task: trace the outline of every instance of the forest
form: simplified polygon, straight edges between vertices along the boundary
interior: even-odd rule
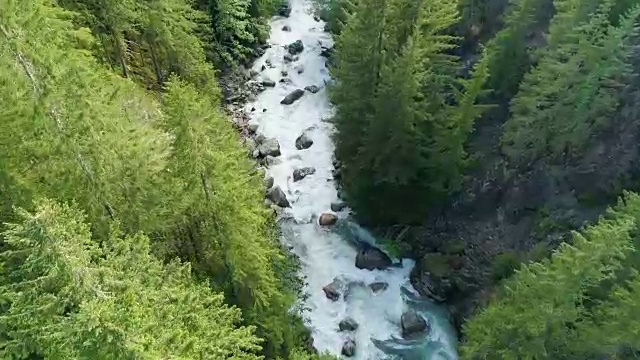
[[[329,94],[335,110],[335,176],[354,215],[403,255],[418,260],[411,281],[421,294],[447,305],[460,335],[461,359],[637,359],[640,355],[640,260],[635,252],[640,243],[640,113],[639,0],[318,0],[319,12],[336,42],[328,66],[333,79]],[[0,0],[0,338],[0,359],[245,359],[318,360],[297,304],[303,294],[298,261],[281,244],[273,212],[264,205],[264,174],[257,169],[224,110],[220,76],[250,63],[269,36],[268,20],[283,3],[277,0]]]
[[[422,294],[448,306],[461,338],[462,359],[636,359],[640,354],[637,330],[640,323],[637,224],[640,214],[638,166],[639,162],[638,57],[640,2],[620,0],[461,0],[417,1],[395,0],[327,0],[321,10],[337,43],[331,71],[335,81],[330,95],[335,107],[335,154],[343,193],[359,220],[388,238],[393,248],[420,261],[411,281]]]

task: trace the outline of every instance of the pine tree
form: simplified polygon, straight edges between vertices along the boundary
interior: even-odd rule
[[[518,94],[512,102],[512,116],[506,124],[503,139],[503,150],[515,164],[525,164],[542,156],[565,158],[579,155],[590,139],[599,130],[605,128],[619,103],[618,90],[630,81],[631,71],[629,60],[633,48],[630,41],[635,35],[635,23],[639,14],[637,9],[622,21],[620,27],[613,27],[607,22],[611,3],[604,3],[586,24],[577,26],[569,34],[565,28],[557,27],[555,33],[559,43],[548,49],[541,58],[536,68],[527,75]],[[570,15],[556,15],[564,18]]]

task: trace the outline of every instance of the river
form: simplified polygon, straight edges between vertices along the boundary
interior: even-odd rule
[[[278,17],[271,21],[270,48],[255,62],[252,68],[260,73],[258,77],[275,81],[277,85],[259,94],[255,100],[245,105],[248,110],[254,107],[250,122],[258,125],[258,132],[269,138],[276,138],[282,148],[277,163],[270,166],[268,172],[285,192],[292,206],[284,211],[280,221],[284,241],[300,259],[308,296],[300,300],[308,311],[304,312],[304,318],[313,335],[314,345],[319,351],[339,355],[346,339],[355,339],[356,351],[353,359],[364,360],[392,359],[423,360],[457,360],[455,334],[443,310],[431,302],[419,298],[409,283],[409,274],[414,263],[407,259],[396,261],[402,265],[385,270],[360,270],[354,266],[358,241],[375,242],[371,235],[351,220],[346,209],[337,213],[340,219],[337,226],[324,228],[317,225],[317,217],[324,212],[329,212],[331,203],[338,200],[336,187],[332,177],[333,125],[325,120],[332,116],[332,108],[327,98],[326,85],[331,79],[324,58],[320,54],[322,46],[331,47],[332,37],[323,31],[324,23],[313,18],[313,0],[290,0],[292,12],[288,18]],[[402,312],[410,308],[417,310],[431,325],[430,333],[411,341],[402,340],[400,322]],[[334,303],[326,297],[322,288],[332,282],[335,277],[345,283],[361,284],[365,286],[352,286],[345,301],[344,296]],[[280,101],[291,91],[315,84],[321,89],[316,93],[307,92],[292,105],[281,105]],[[283,46],[301,39],[305,47],[297,61],[287,63],[282,59],[288,50]],[[346,317],[352,317],[359,325],[355,332],[338,332],[338,323]],[[293,182],[292,175],[294,168],[315,167],[316,172],[300,181]],[[313,140],[313,145],[305,150],[296,150],[295,139],[304,132]],[[390,284],[385,291],[373,293],[366,285],[374,282],[385,282]],[[291,79],[289,83],[278,82],[284,77]],[[290,26],[290,31],[282,30],[285,25]],[[289,73],[283,77],[282,71]]]

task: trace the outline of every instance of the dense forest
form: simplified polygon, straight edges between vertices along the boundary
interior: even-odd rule
[[[277,4],[262,1],[112,0],[0,0],[0,89],[2,128],[0,132],[0,220],[3,224],[0,237],[0,357],[4,359],[228,359],[312,359],[318,357],[308,352],[309,336],[294,305],[301,288],[296,261],[281,248],[272,212],[263,206],[263,174],[256,170],[222,109],[216,69],[227,69],[252,58],[255,47],[267,37],[266,20]]]
[[[639,244],[637,222],[640,217],[640,198],[633,191],[640,189],[640,140],[638,104],[640,64],[638,58],[640,3],[632,0],[543,0],[483,1],[331,0],[322,3],[323,15],[336,38],[331,99],[336,109],[335,155],[343,194],[360,221],[376,229],[395,249],[419,260],[411,280],[421,293],[449,306],[462,339],[461,356],[465,359],[636,359],[640,354],[636,331],[640,322],[638,260],[635,251]]]

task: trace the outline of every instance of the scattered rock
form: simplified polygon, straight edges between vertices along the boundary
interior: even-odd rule
[[[289,17],[291,12],[291,6],[287,3],[280,5],[280,7],[278,9],[278,15],[286,17]]]
[[[313,17],[314,21],[319,22],[321,21],[321,19],[318,15],[314,15]]]
[[[392,261],[389,256],[379,249],[372,246],[368,246],[359,251],[356,257],[356,261],[355,266],[360,269],[366,269],[371,270],[378,269],[382,270],[387,268],[392,265]]]
[[[405,338],[409,338],[417,334],[422,333],[426,331],[428,327],[427,321],[423,317],[413,310],[408,310],[403,313],[401,317],[402,336]]]
[[[288,72],[286,70],[282,70],[281,73],[282,76],[284,77],[288,76]]]
[[[265,62],[266,66],[271,67],[272,65],[272,61],[270,59],[266,59]]]
[[[314,85],[309,85],[304,88],[305,90],[310,92],[312,93],[316,93],[321,89],[318,86]]]
[[[279,81],[280,83],[289,84],[292,82],[290,79],[286,78],[281,78]]]
[[[270,206],[274,205],[272,201],[269,199],[265,198],[264,201],[264,205],[267,207],[272,207]]]
[[[263,48],[258,48],[254,50],[254,56],[256,57],[260,57],[264,55],[265,51]]]
[[[250,137],[246,137],[244,140],[244,143],[245,145],[248,149],[248,154],[251,155],[256,150],[257,146],[257,145],[254,139]]]
[[[339,322],[339,330],[342,331],[354,331],[358,328],[358,324],[353,318],[349,317],[347,317]]]
[[[252,69],[251,71],[250,69],[249,76],[252,78],[256,77],[259,73],[258,71]]]
[[[266,176],[264,180],[264,184],[266,189],[269,189],[274,186],[274,178],[271,176]]]
[[[263,108],[262,112],[266,112],[268,110],[265,108]]]
[[[271,156],[276,157],[281,155],[280,146],[276,138],[270,138],[272,139],[268,139],[261,142],[258,148],[259,152],[262,157]]]
[[[329,48],[323,47],[322,48],[320,55],[324,57],[329,58],[333,55],[333,48]]]
[[[285,97],[280,103],[284,105],[289,105],[293,103],[299,99],[304,95],[304,90],[298,89],[296,89]]]
[[[293,62],[294,60],[293,56],[292,55],[287,53],[283,57],[283,61],[284,59],[285,63]]]
[[[300,53],[304,50],[304,46],[301,40],[298,40],[286,46],[288,51],[291,55],[295,55]]]
[[[290,26],[286,25],[285,24],[282,28],[282,31],[286,31],[287,32],[291,31],[291,30]]]
[[[338,278],[334,278],[332,282],[329,284],[323,287],[322,291],[323,290],[327,298],[333,301],[338,301],[341,295],[340,291],[343,285],[342,280],[341,282]]]
[[[294,170],[293,173],[293,181],[296,182],[301,180],[305,178],[306,176],[314,174],[316,171],[316,169],[312,167],[302,167],[304,168],[299,168]]]
[[[272,80],[267,78],[263,78],[265,79],[262,79],[261,84],[265,87],[275,87],[276,84],[275,81]]]
[[[283,191],[279,186],[273,186],[268,190],[266,194],[266,198],[270,200],[276,205],[280,207],[290,207],[290,205],[286,197],[286,195]]]
[[[258,134],[255,136],[255,140],[257,144],[261,144],[263,143],[267,140],[265,136],[262,134]]]
[[[339,212],[345,208],[347,207],[346,203],[339,201],[337,202],[332,202],[330,206],[331,210],[335,212]]]
[[[256,134],[257,130],[258,130],[259,126],[258,124],[250,124],[247,126],[247,130],[248,130],[250,134]]]
[[[274,156],[268,155],[262,159],[262,164],[267,167],[272,167],[270,166],[276,165],[280,163],[280,160]]]
[[[351,357],[355,355],[356,349],[356,344],[354,340],[350,339],[344,343],[342,347],[341,354],[347,357]]]
[[[256,159],[260,157],[260,153],[258,149],[255,149],[251,154],[252,158]]]
[[[378,293],[384,291],[388,288],[388,283],[384,282],[375,282],[368,285],[368,287],[373,291],[371,292]]]
[[[319,218],[319,225],[324,226],[329,226],[333,225],[337,222],[338,218],[336,214],[328,213],[322,213]]]
[[[306,133],[302,133],[295,141],[295,145],[296,149],[301,150],[307,149],[313,145],[313,141]]]
[[[266,70],[266,66],[264,65],[261,66],[261,71],[262,71]]]
[[[299,65],[295,67],[295,71],[296,70],[298,74],[302,74],[303,73],[305,69],[303,65]]]

